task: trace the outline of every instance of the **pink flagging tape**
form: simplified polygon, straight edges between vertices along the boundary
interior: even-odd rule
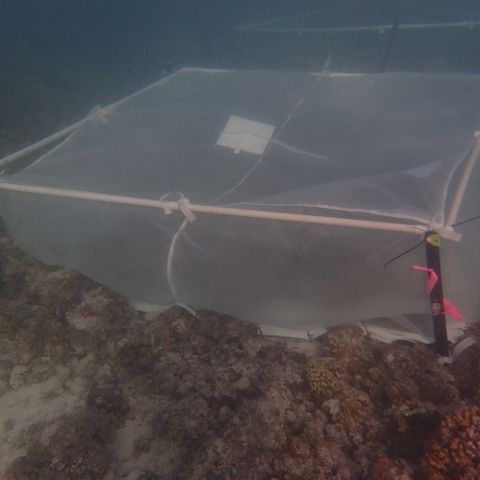
[[[438,276],[434,270],[434,269],[417,265],[412,265],[413,270],[429,272],[426,288],[428,294],[429,296],[438,281]],[[448,299],[444,297],[444,302],[445,312],[454,318],[458,321],[460,321],[464,318],[455,305]]]

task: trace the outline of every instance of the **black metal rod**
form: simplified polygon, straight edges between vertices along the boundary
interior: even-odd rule
[[[425,242],[426,247],[427,267],[435,272],[438,277],[438,280],[430,292],[430,297],[434,336],[435,340],[435,349],[438,355],[449,356],[449,349],[446,325],[442,278],[440,252],[440,238],[436,231],[431,231],[426,233]]]

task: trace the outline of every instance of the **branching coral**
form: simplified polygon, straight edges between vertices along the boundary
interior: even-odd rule
[[[480,406],[470,405],[457,410],[444,417],[441,422],[438,430],[427,447],[422,463],[423,469],[428,480],[478,480],[480,470]]]

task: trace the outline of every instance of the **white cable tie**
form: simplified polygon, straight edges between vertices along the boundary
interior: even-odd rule
[[[181,198],[177,203],[179,209],[190,223],[195,222],[196,218],[194,214],[191,210],[189,206],[190,201],[186,198]]]
[[[173,210],[171,208],[165,207],[164,210],[164,214],[167,215],[171,215],[173,214]],[[170,192],[169,192],[165,194],[158,200],[163,201],[172,193]]]
[[[98,120],[102,122],[103,123],[107,123],[107,120],[108,122],[106,115],[111,112],[110,111],[107,107],[103,108],[99,106],[96,106],[91,112],[88,117],[92,120]]]
[[[168,197],[172,195],[179,195],[181,199],[185,198],[182,192],[167,192],[158,200],[163,201],[167,201]],[[173,209],[169,208],[170,207],[165,207],[164,210],[164,214],[167,215],[171,215],[174,213]]]

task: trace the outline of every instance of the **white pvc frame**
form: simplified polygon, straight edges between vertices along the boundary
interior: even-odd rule
[[[261,210],[194,204],[189,203],[186,199],[176,202],[117,195],[112,195],[86,191],[18,184],[1,180],[1,176],[5,167],[15,161],[77,131],[88,122],[96,118],[102,119],[102,115],[112,112],[117,106],[138,95],[170,79],[174,73],[135,93],[91,114],[84,119],[54,134],[0,160],[0,189],[24,193],[85,200],[162,209],[166,214],[175,211],[181,211],[189,218],[194,213],[253,218],[261,219],[368,229],[416,234],[423,234],[433,228],[443,237],[452,240],[459,241],[461,237],[451,226],[455,223],[471,176],[480,156],[480,132],[475,133],[475,144],[465,166],[450,208],[445,226],[433,226],[422,224],[414,225],[410,224],[342,218]],[[332,73],[326,75],[335,76],[358,76],[363,74]],[[210,71],[202,69],[187,69],[191,70]]]
[[[327,27],[278,27],[268,26],[277,21],[272,21],[261,24],[239,25],[234,28],[235,31],[243,31],[263,33],[337,33],[360,32],[371,32],[384,33],[395,28],[394,24],[383,24],[363,26]],[[480,26],[480,20],[472,21],[450,22],[428,23],[418,23],[400,24],[396,26],[397,30],[422,30],[449,29],[456,29],[463,28],[472,29]]]
[[[193,213],[199,213],[251,218],[286,221],[290,222],[318,224],[360,228],[421,234],[429,229],[427,225],[415,225],[376,221],[347,219],[321,216],[268,211],[195,204],[183,201],[177,202],[147,199],[127,196],[104,194],[94,192],[19,184],[0,181],[0,189],[5,190],[33,194],[94,201],[133,206],[138,206],[162,209],[168,214],[172,211],[189,211]]]

